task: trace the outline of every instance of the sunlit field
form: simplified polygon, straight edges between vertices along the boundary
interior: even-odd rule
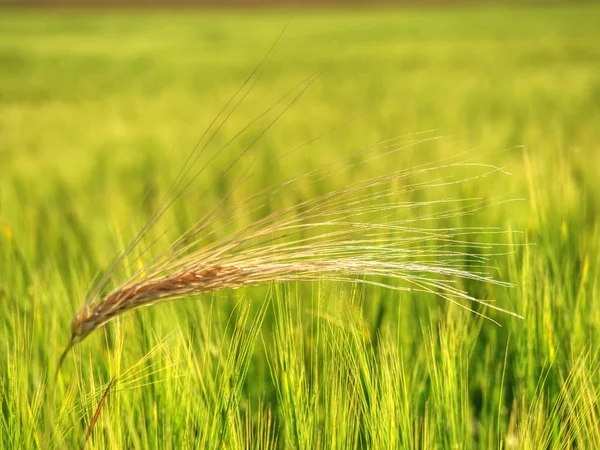
[[[585,2],[575,5],[455,7],[299,11],[132,11],[0,10],[0,448],[7,448],[156,448],[481,448],[600,448],[600,317],[599,288],[600,222],[600,6]],[[359,278],[355,282],[293,281],[192,296],[122,314],[71,350],[55,379],[54,373],[70,336],[69,325],[97,271],[106,269],[117,251],[124,248],[155,212],[202,134],[262,60],[260,67],[228,116],[194,166],[194,172],[209,164],[165,214],[163,227],[152,231],[143,243],[157,242],[151,253],[133,252],[127,257],[128,270],[137,270],[213,208],[225,211],[264,189],[301,177],[287,196],[269,195],[254,209],[218,223],[205,241],[224,236],[270,213],[389,172],[432,164],[457,181],[406,192],[394,202],[420,202],[430,219],[415,226],[464,231],[465,253],[481,256],[496,284],[460,279],[452,280],[458,288],[522,318],[475,303],[453,304],[435,293],[385,288],[401,281]],[[482,207],[468,214],[435,215],[439,202],[457,207],[474,198]],[[336,174],[322,179],[301,176],[330,162]],[[364,220],[377,221],[390,210],[372,208]],[[434,176],[408,178],[405,183],[436,183]],[[408,220],[417,212],[408,208],[399,219]],[[387,154],[386,142],[403,143]],[[482,177],[482,167],[502,168]]]

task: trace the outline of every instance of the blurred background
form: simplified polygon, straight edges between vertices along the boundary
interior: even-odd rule
[[[0,2],[0,23],[0,334],[3,338],[0,391],[2,448],[72,447],[81,443],[106,382],[132,368],[140,375],[110,399],[90,444],[99,448],[171,448],[279,443],[280,448],[344,447],[519,448],[600,448],[598,417],[600,325],[598,282],[600,183],[600,6],[594,2],[431,2],[287,1],[44,1]],[[169,241],[227,194],[247,165],[223,173],[234,155],[260,136],[250,161],[254,175],[239,193],[240,199],[373,143],[396,137],[440,137],[373,164],[342,172],[327,185],[298,188],[299,200],[391,170],[441,160],[471,149],[480,161],[504,167],[511,175],[458,185],[432,196],[522,199],[441,226],[490,226],[521,231],[517,242],[531,244],[494,258],[495,276],[517,287],[473,286],[474,292],[526,317],[522,320],[492,313],[501,328],[428,295],[401,296],[376,288],[356,291],[352,287],[291,285],[275,295],[265,288],[227,293],[144,309],[107,326],[75,350],[50,397],[45,386],[68,337],[68,325],[93,275],[147,221],[202,133],[266,54],[269,61],[248,95],[213,140],[215,149],[227,143],[237,132],[303,82],[316,77],[309,89],[262,135],[269,122],[260,120],[217,158],[195,187],[206,193],[193,204],[178,202],[169,218],[177,222]],[[274,296],[274,307],[260,317],[265,298]],[[315,301],[325,310],[315,314]]]

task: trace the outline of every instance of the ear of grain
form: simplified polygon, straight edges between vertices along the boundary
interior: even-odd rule
[[[109,294],[90,303],[78,313],[72,325],[72,335],[77,342],[103,324],[127,311],[159,302],[209,292],[277,282],[316,280],[349,281],[385,286],[393,289],[414,290],[433,293],[469,309],[468,302],[475,302],[490,308],[505,311],[500,308],[470,295],[456,286],[456,278],[499,284],[507,284],[493,279],[485,270],[488,257],[505,250],[504,246],[470,240],[469,236],[488,237],[503,231],[489,228],[435,228],[430,225],[441,219],[473,214],[486,204],[480,199],[447,199],[423,202],[400,201],[405,194],[462,183],[500,171],[485,165],[477,166],[481,173],[465,179],[456,179],[450,174],[463,166],[451,164],[394,173],[342,188],[271,214],[227,236],[195,249],[196,242],[190,237],[208,229],[206,223],[191,232],[187,238],[177,242],[178,246],[154,260]],[[434,178],[429,183],[401,184],[397,182],[425,174]],[[464,247],[477,248],[477,255],[465,252]],[[463,269],[467,261],[469,269]]]
[[[485,238],[504,231],[487,228],[437,228],[432,225],[449,218],[471,215],[486,206],[488,202],[477,198],[447,198],[425,201],[410,200],[417,193],[473,181],[479,178],[504,172],[499,168],[474,162],[465,155],[416,167],[396,169],[380,176],[356,182],[271,213],[223,237],[218,237],[223,229],[229,230],[236,219],[257,213],[268,200],[290,198],[298,186],[326,182],[341,172],[385,157],[390,161],[401,152],[431,138],[395,138],[361,149],[346,157],[320,167],[287,182],[264,190],[228,208],[219,203],[178,239],[132,274],[124,260],[135,250],[143,257],[159,240],[141,249],[143,239],[176,200],[190,193],[192,184],[227,146],[245,132],[250,124],[269,115],[273,116],[255,140],[242,150],[224,172],[240,162],[262,137],[298,100],[317,78],[312,76],[301,82],[237,133],[226,145],[207,155],[209,145],[258,80],[269,60],[271,50],[222,109],[193,149],[156,212],[128,247],[116,257],[89,295],[85,305],[75,316],[71,324],[71,340],[69,348],[112,319],[128,311],[160,302],[209,292],[282,282],[322,280],[365,283],[401,290],[415,290],[435,294],[470,310],[473,303],[505,312],[502,308],[471,296],[455,282],[459,278],[487,283],[504,284],[488,275],[487,257],[506,251],[505,246],[485,242]],[[455,174],[467,168],[472,174],[462,179]],[[115,289],[103,295],[108,284],[118,285]],[[251,174],[247,174],[232,190],[231,195]],[[479,243],[472,239],[473,234],[483,238]],[[465,248],[478,249],[475,254]]]

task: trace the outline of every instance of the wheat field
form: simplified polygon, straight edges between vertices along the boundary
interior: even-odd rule
[[[0,10],[0,448],[8,448],[284,448],[600,448],[600,312],[599,301],[600,205],[600,8],[593,4],[438,6],[369,9],[212,11],[192,10]],[[403,179],[385,178],[376,188],[390,190],[403,209],[385,209],[372,185],[362,221],[400,220],[433,230],[460,230],[459,250],[482,261],[497,284],[445,274],[455,287],[523,318],[475,304],[470,312],[429,291],[390,289],[397,281],[380,271],[370,278],[305,280],[289,277],[279,282],[199,294],[121,314],[69,351],[55,379],[53,374],[70,337],[69,325],[93,279],[151,218],[205,129],[266,54],[269,58],[247,95],[211,140],[211,149],[224,149],[164,215],[164,227],[151,231],[143,243],[158,242],[149,253],[133,252],[126,257],[127,273],[143,272],[150,260],[210,211],[227,211],[202,237],[208,245],[278,210],[303,215],[302,203],[393,172],[411,170]],[[255,208],[239,209],[239,202],[262,191],[267,192]],[[472,271],[468,256],[439,264]],[[301,180],[282,196],[272,189],[297,176]],[[433,173],[412,170],[430,164],[442,168],[444,183]],[[332,177],[305,176],[320,166],[332,169]],[[232,160],[251,145],[243,162],[230,167]],[[500,169],[484,175],[473,162]],[[286,94],[309,83],[296,100]],[[261,117],[245,128],[266,109],[278,119]]]

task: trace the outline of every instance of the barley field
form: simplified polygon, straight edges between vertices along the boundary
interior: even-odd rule
[[[75,448],[102,449],[263,448],[600,449],[600,26],[600,7],[590,2],[523,6],[514,4],[317,10],[0,10],[0,448]],[[429,220],[416,226],[465,231],[465,254],[490,255],[485,264],[498,284],[456,278],[452,281],[471,295],[522,317],[471,303],[471,312],[433,293],[386,288],[395,280],[293,281],[196,295],[123,314],[68,351],[61,369],[53,376],[70,336],[69,325],[94,278],[151,218],[204,131],[263,59],[242,100],[210,141],[216,157],[165,214],[166,224],[146,237],[158,243],[150,253],[132,252],[126,260],[129,270],[142,269],[153,253],[168,245],[211,209],[235,211],[239,201],[334,161],[335,176],[298,181],[288,196],[267,195],[257,208],[224,219],[206,241],[224,236],[272,212],[393,171],[457,160],[468,163],[445,168],[454,182],[407,191],[394,201],[422,204]],[[459,207],[465,199],[475,199],[483,206],[468,214],[435,214],[437,202]],[[396,139],[404,148],[368,161],[370,145]],[[485,176],[471,161],[503,169]],[[366,221],[393,213],[383,208],[370,209]],[[402,220],[418,213],[407,207]],[[199,171],[207,156],[193,163]],[[231,164],[248,147],[242,162]],[[425,182],[416,174],[409,183]]]

